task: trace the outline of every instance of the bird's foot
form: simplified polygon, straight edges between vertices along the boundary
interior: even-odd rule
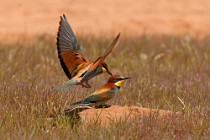
[[[91,85],[87,82],[85,82],[86,85],[82,84],[81,83],[82,87],[88,88],[91,88]]]
[[[104,105],[100,105],[94,107],[97,109],[98,108],[107,108],[111,107],[111,105],[105,104]]]

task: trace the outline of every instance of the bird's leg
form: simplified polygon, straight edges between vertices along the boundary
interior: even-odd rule
[[[98,108],[107,108],[111,107],[111,105],[105,104],[103,105],[99,105],[95,106],[96,110]]]
[[[82,87],[88,88],[86,85],[82,84],[81,83]]]
[[[92,88],[91,87],[88,82],[87,80],[85,83],[87,85],[85,85],[82,83],[81,82],[82,87],[88,88]]]
[[[87,80],[86,82],[85,82],[89,89],[90,87],[91,89],[91,86],[88,82]]]

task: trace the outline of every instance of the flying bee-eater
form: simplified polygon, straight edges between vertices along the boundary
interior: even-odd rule
[[[105,85],[95,91],[94,93],[83,100],[75,103],[70,106],[69,107],[65,109],[65,113],[66,112],[73,110],[73,109],[85,106],[96,106],[94,107],[101,106],[106,106],[106,102],[114,97],[126,79],[130,79],[130,77],[121,77],[118,75],[115,75],[111,76]]]
[[[59,26],[57,36],[57,47],[58,57],[60,61],[60,63],[66,75],[70,80],[67,82],[62,86],[56,88],[56,90],[64,90],[68,88],[73,85],[81,85],[84,87],[88,88],[92,87],[88,84],[88,80],[89,80],[97,75],[104,73],[112,74],[109,70],[107,65],[104,61],[108,55],[109,55],[116,44],[120,36],[120,32],[106,50],[104,54],[96,59],[96,60],[91,61],[87,61],[87,60],[83,54],[81,53],[82,47],[77,41],[77,40],[69,23],[65,15],[64,15],[60,17],[60,19]]]

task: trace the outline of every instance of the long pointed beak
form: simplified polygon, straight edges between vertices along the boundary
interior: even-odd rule
[[[111,75],[112,76],[114,75],[107,69],[107,73]]]
[[[122,79],[122,80],[131,79],[131,77],[125,77],[123,78]]]

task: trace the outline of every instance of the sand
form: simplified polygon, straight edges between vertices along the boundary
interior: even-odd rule
[[[147,118],[154,118],[159,120],[167,118],[179,118],[177,117],[181,116],[181,112],[176,112],[168,111],[160,109],[152,109],[135,106],[125,106],[111,105],[111,107],[107,108],[97,108],[99,109],[91,108],[82,111],[80,110],[78,114],[78,111],[75,109],[65,114],[70,117],[73,124],[78,124],[78,123],[83,125],[86,124],[93,124],[97,123],[103,126],[108,125],[115,123],[119,123],[124,122],[122,123],[128,122],[128,123],[132,121],[132,120],[136,120],[136,119],[141,122],[142,121]]]
[[[40,34],[47,34],[56,35],[59,21],[59,16],[64,13],[70,21],[74,31],[78,34],[82,34],[96,36],[112,36],[120,31],[124,36],[128,35],[155,34],[162,34],[179,35],[188,34],[198,36],[208,35],[210,32],[210,0],[172,0],[174,1],[164,0],[111,0],[100,1],[98,0],[82,0],[78,1],[72,0],[35,0],[7,0],[9,1],[1,0],[0,1],[1,8],[0,9],[0,37],[10,36],[11,40],[14,36],[26,36]]]

